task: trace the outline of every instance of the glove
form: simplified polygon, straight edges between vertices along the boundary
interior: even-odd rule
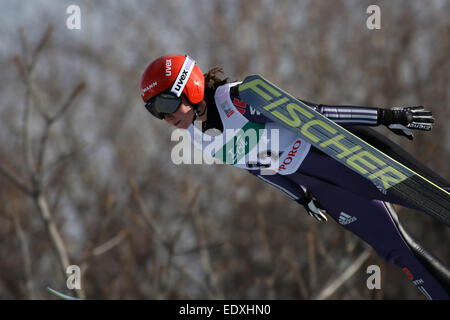
[[[410,129],[430,131],[434,122],[431,111],[426,111],[423,106],[413,106],[411,107],[398,107],[390,109],[380,109],[380,116],[379,120],[380,124],[386,125],[391,131],[398,135],[401,135],[408,138],[409,140],[413,140],[414,136]]]
[[[295,201],[303,206],[311,217],[313,217],[319,221],[327,221],[327,217],[325,215],[326,212],[318,202],[318,201],[311,192],[307,189],[304,194],[304,197],[301,198],[296,200]]]

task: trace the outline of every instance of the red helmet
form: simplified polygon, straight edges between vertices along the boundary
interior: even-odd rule
[[[198,104],[204,98],[204,89],[205,83],[204,76],[200,69],[195,63],[195,61],[188,56],[174,55],[166,55],[156,59],[147,67],[142,76],[141,81],[141,97],[145,103],[148,99],[152,98],[164,91],[169,90],[179,96],[183,93],[188,100],[193,104]]]

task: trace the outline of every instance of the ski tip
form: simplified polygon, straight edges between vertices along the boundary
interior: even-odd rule
[[[49,287],[47,287],[47,290],[51,293],[60,298],[64,300],[83,300],[78,298],[69,296],[61,293]]]

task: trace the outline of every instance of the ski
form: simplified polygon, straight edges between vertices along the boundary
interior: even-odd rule
[[[51,293],[60,298],[66,300],[81,300],[81,299],[74,297],[69,296],[61,293],[49,287],[47,287],[47,290]]]
[[[245,78],[238,88],[241,99],[273,121],[296,133],[303,139],[312,145],[369,180],[384,194],[388,192],[400,198],[437,219],[450,227],[450,193],[385,154],[331,120],[306,105],[259,75],[252,75]]]

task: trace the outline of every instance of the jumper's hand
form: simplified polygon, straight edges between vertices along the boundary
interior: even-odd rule
[[[414,136],[411,130],[410,130],[406,127],[404,125],[398,124],[392,124],[387,127],[392,131],[392,132],[398,135],[404,136],[410,140],[413,140]]]
[[[425,110],[423,106],[413,106],[411,107],[405,107],[393,108],[389,110],[384,109],[384,113],[381,120],[381,123],[387,125],[390,130],[398,135],[402,135],[406,137],[411,140],[413,139],[413,134],[410,129],[426,131],[430,131],[434,122],[431,111]]]
[[[303,205],[307,212],[311,217],[313,217],[319,221],[327,221],[327,217],[325,215],[326,211],[323,209],[314,196],[309,190],[306,190],[303,198],[296,200],[299,204]]]

